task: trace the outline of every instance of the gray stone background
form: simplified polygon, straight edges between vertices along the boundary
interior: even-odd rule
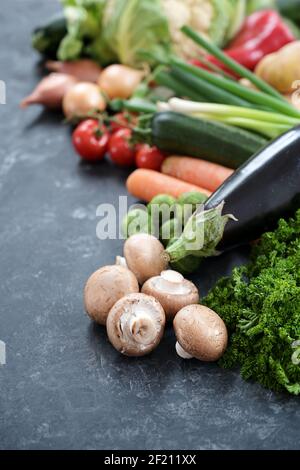
[[[119,195],[126,195],[124,184],[127,173],[106,163],[95,167],[80,165],[71,145],[69,127],[63,124],[61,115],[45,112],[36,107],[22,112],[18,106],[21,98],[28,94],[40,78],[39,58],[30,48],[30,31],[59,9],[57,2],[50,0],[1,0],[0,17],[0,78],[7,84],[7,104],[0,107],[0,337],[7,344],[7,365],[0,367],[0,449],[294,449],[299,448],[300,409],[298,399],[265,390],[256,384],[243,382],[237,371],[224,371],[215,365],[181,361],[175,354],[173,331],[169,328],[159,348],[149,357],[142,359],[130,359],[120,356],[108,343],[104,330],[91,324],[84,314],[82,303],[82,288],[88,275],[101,265],[112,263],[116,254],[121,252],[122,241],[99,241],[96,237],[96,206],[102,202],[117,203]],[[204,264],[196,280],[203,295],[217,278],[247,258],[246,248]]]

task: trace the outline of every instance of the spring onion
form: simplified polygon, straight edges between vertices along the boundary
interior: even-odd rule
[[[262,91],[270,95],[275,97],[280,100],[284,99],[279,92],[269,85],[246,68],[228,56],[219,48],[215,44],[208,42],[205,38],[188,26],[184,26],[182,29],[182,32],[196,43],[206,50],[228,67],[231,70],[240,76],[246,78],[255,86]]]
[[[186,85],[184,81],[176,79],[176,77],[172,76],[169,72],[159,69],[154,75],[154,79],[157,84],[161,86],[164,86],[172,90],[177,96],[186,97],[196,101],[206,101],[206,99],[199,93],[192,88]]]
[[[218,76],[198,67],[186,63],[180,59],[173,57],[169,59],[172,67],[176,68],[200,78],[200,79],[205,80],[214,85],[256,105],[264,109],[267,107],[271,110],[293,117],[300,118],[300,112],[286,101],[279,100],[276,98],[265,93],[247,88],[245,86],[233,81],[220,76]]]
[[[250,102],[231,93],[217,86],[205,79],[202,79],[191,74],[187,74],[187,73],[178,68],[175,67],[170,70],[171,75],[179,81],[183,83],[188,87],[195,90],[206,98],[201,101],[208,101],[216,103],[222,103],[230,105],[251,107],[253,106]]]
[[[287,116],[276,113],[235,106],[222,105],[213,103],[205,103],[193,102],[176,98],[171,98],[168,102],[168,110],[175,112],[189,115],[192,117],[197,117],[216,120],[229,124],[248,129],[253,130],[264,135],[271,138],[275,138],[300,123],[300,120]]]

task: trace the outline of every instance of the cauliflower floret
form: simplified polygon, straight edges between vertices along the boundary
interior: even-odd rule
[[[189,25],[207,37],[209,36],[209,29],[214,15],[214,11],[211,0],[161,0],[167,17],[169,22],[169,28],[175,52],[182,57],[186,59],[191,59],[196,57],[200,49],[195,43],[184,35],[180,30],[182,26]]]
[[[179,55],[187,60],[197,57],[201,49],[191,40],[184,35],[180,30],[183,25],[189,25],[208,39],[213,39],[216,43],[221,44],[223,40],[230,21],[228,5],[227,0],[161,0],[166,15],[168,19],[170,32],[175,51]]]
[[[214,16],[214,10],[212,5],[210,1],[205,0],[199,4],[192,6],[192,27],[199,31],[203,31],[204,33],[208,33],[211,24]]]
[[[189,5],[189,0],[162,0],[166,13],[168,17],[171,31],[175,32],[179,29],[185,24],[189,24],[191,21],[191,11]]]

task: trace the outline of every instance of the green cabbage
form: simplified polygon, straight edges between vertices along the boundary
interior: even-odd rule
[[[141,55],[141,51],[146,51],[163,57],[165,53],[169,49],[170,39],[168,24],[162,9],[160,0],[108,0],[104,16],[102,36],[96,39],[89,49],[90,54],[101,62],[107,62],[117,60],[122,63],[133,66],[139,65],[142,60]]]

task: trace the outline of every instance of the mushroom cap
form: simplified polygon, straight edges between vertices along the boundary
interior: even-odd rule
[[[158,275],[168,267],[169,258],[165,251],[163,246],[157,238],[151,235],[143,233],[139,233],[131,236],[124,244],[124,254],[128,267],[135,275],[138,281],[141,285],[150,278]]]
[[[107,332],[109,340],[116,350],[125,355],[130,356],[143,356],[149,353],[157,347],[160,342],[163,335],[166,320],[164,310],[158,301],[153,297],[140,293],[128,295],[117,301],[110,311],[107,320]]]
[[[108,314],[111,308],[119,299],[128,294],[139,292],[139,286],[136,278],[133,273],[123,266],[117,265],[103,267],[92,274],[85,285],[84,294],[84,302],[86,311],[92,320],[100,324],[105,325]]]
[[[158,276],[149,279],[142,287],[142,293],[155,297],[161,304],[165,312],[167,320],[172,320],[179,311],[184,307],[193,304],[197,304],[199,301],[199,293],[197,287],[192,282],[187,280],[179,273],[169,270],[171,271],[164,271]]]
[[[180,310],[177,314],[174,320],[174,328],[178,343],[182,347],[185,352],[202,361],[211,362],[217,361],[224,353],[226,349],[228,340],[228,336],[226,327],[222,319],[212,310],[207,307],[200,305],[190,305]]]

